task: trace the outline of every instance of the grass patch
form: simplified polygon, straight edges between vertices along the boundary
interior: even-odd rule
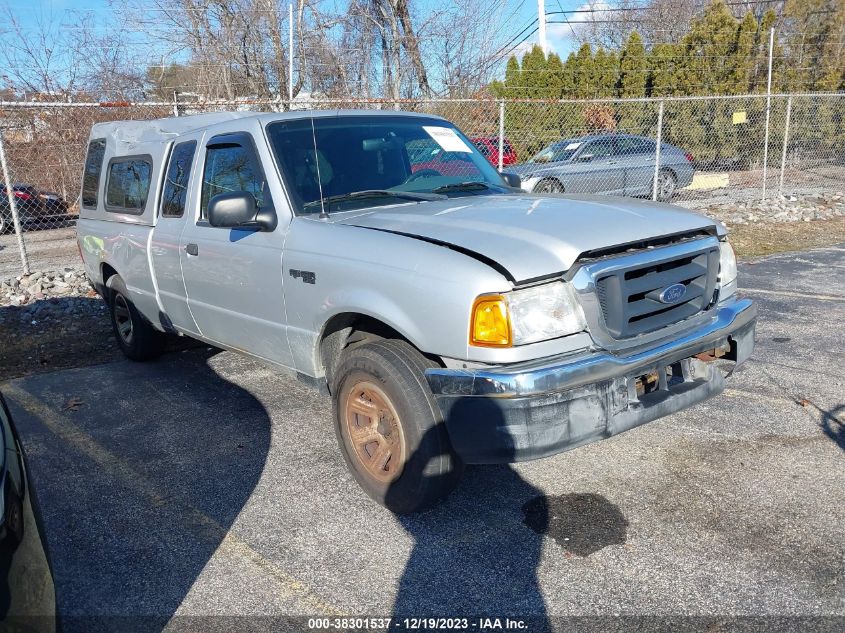
[[[729,226],[731,242],[739,258],[744,259],[784,252],[798,251],[845,243],[845,215],[834,219],[778,223],[769,222]]]

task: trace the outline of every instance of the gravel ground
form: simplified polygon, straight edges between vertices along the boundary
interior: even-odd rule
[[[751,360],[732,376],[723,396],[614,438],[546,459],[512,466],[468,468],[462,484],[446,503],[420,516],[398,519],[372,503],[351,479],[337,450],[327,398],[242,356],[199,349],[170,354],[151,364],[119,362],[22,378],[3,385],[26,448],[53,555],[58,602],[68,632],[95,628],[150,630],[182,626],[306,630],[307,622],[194,620],[186,616],[237,615],[509,615],[530,618],[533,632],[550,626],[559,630],[739,630],[738,616],[760,616],[743,630],[842,630],[845,618],[845,495],[838,479],[845,467],[845,355],[840,324],[845,322],[845,246],[742,263],[741,286],[759,305],[758,345]],[[134,616],[108,626],[90,616]],[[612,618],[600,621],[563,618],[596,615]]]
[[[0,349],[0,381],[18,376],[62,368],[93,364],[117,359],[121,356],[114,340],[105,304],[93,290],[81,270],[68,267],[57,271],[37,272],[28,277],[11,278],[0,281],[0,338],[4,343]]]
[[[814,196],[778,196],[764,201],[732,202],[707,206],[704,213],[721,221],[730,227],[750,223],[772,223],[809,222],[813,220],[827,220],[845,216],[845,193],[841,192],[832,193],[828,192]]]

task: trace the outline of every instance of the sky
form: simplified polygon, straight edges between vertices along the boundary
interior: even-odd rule
[[[109,28],[105,22],[107,17],[114,14],[107,0],[0,0],[0,6],[9,4],[26,28],[36,28],[39,21],[39,16],[49,16],[60,17],[66,10],[93,11],[103,22],[100,28]],[[537,16],[537,0],[493,0],[497,7],[490,17],[507,22],[501,32],[505,42],[527,25]],[[565,17],[571,24],[551,24],[547,25],[548,41],[550,49],[564,56],[573,50],[573,28],[577,28],[577,22],[584,19],[584,14],[571,14]],[[601,0],[545,0],[545,12],[568,11],[589,8],[601,9],[610,6]],[[537,40],[537,33],[519,45],[515,52],[520,53],[529,49]],[[562,16],[549,16],[549,20],[559,21]],[[417,0],[424,6],[430,0]],[[531,26],[526,34],[535,27]]]
[[[0,9],[9,6],[24,29],[39,30],[39,24],[60,24],[62,29],[72,31],[75,26],[72,12],[92,12],[96,18],[96,28],[104,30],[115,28],[122,20],[115,20],[115,10],[108,0],[0,0]],[[489,0],[489,7],[480,18],[493,20],[492,26],[496,35],[494,45],[504,52],[509,52],[520,56],[538,42],[537,23],[538,0]],[[578,46],[574,36],[579,22],[584,20],[591,14],[584,14],[585,9],[606,9],[619,0],[545,0],[545,9],[550,22],[547,26],[547,41],[550,52],[556,52],[564,58]],[[149,59],[150,46],[143,33],[130,31],[127,37],[132,46],[137,47],[139,58]],[[418,14],[425,16],[426,7],[442,7],[447,0],[412,0]],[[162,60],[155,60],[159,63],[182,61],[183,53],[171,52]],[[503,75],[506,55],[494,69],[495,75]],[[572,13],[561,15],[563,11]]]

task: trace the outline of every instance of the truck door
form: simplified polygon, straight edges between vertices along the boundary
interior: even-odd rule
[[[282,269],[283,230],[265,231],[211,227],[207,220],[208,201],[216,195],[225,192],[247,192],[252,194],[261,209],[273,209],[273,202],[253,138],[248,132],[223,134],[210,138],[201,149],[197,163],[198,175],[202,176],[195,215],[187,222],[180,241],[183,273],[189,307],[201,335],[205,338],[288,367],[293,365],[286,332]]]
[[[185,224],[185,209],[190,209],[195,202],[195,194],[189,185],[198,143],[197,138],[176,142],[170,150],[158,207],[158,217],[152,235],[150,246],[153,279],[157,289],[161,309],[165,316],[161,320],[169,320],[171,325],[189,333],[199,333],[188,306],[186,291],[183,280],[180,247],[181,234]]]

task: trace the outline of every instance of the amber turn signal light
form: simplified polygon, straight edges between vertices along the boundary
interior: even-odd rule
[[[482,295],[475,300],[472,310],[469,343],[474,346],[495,347],[509,347],[512,343],[508,306],[504,297],[500,295]]]

